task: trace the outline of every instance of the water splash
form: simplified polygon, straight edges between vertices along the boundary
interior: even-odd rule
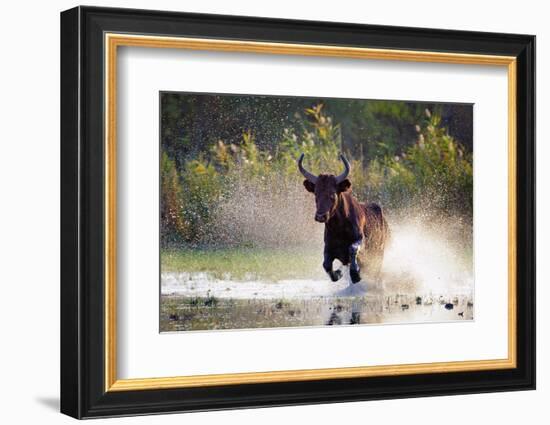
[[[225,196],[217,205],[212,226],[209,230],[209,236],[216,239],[211,242],[221,244],[225,246],[243,246],[252,245],[258,247],[314,247],[322,253],[323,227],[313,220],[315,209],[314,197],[305,190],[301,183],[280,181],[273,179],[246,180],[242,179],[233,183],[231,193]]]
[[[383,294],[456,295],[473,296],[474,278],[473,274],[472,225],[470,218],[450,218],[407,208],[403,208],[388,217],[392,238],[386,249],[382,271],[382,285],[377,285],[371,281],[367,273],[363,274],[364,282],[368,284],[368,292],[375,290]],[[319,253],[319,262],[307,277],[322,283],[329,282],[321,267],[323,247],[323,226],[313,220],[315,206],[313,196],[306,192],[300,182],[254,179],[241,179],[233,183],[232,191],[219,201],[214,216],[214,220],[207,230],[213,245],[238,246],[268,247],[285,250],[297,248]],[[339,295],[345,296],[361,296],[359,288],[350,287]],[[346,272],[344,279],[348,285],[349,278]],[[254,276],[260,270],[250,270]]]
[[[473,261],[471,249],[453,229],[456,224],[448,220],[429,224],[417,219],[391,222],[392,234],[392,239],[385,253],[383,269],[383,278],[385,290],[396,293],[410,293],[468,295],[473,294]]]

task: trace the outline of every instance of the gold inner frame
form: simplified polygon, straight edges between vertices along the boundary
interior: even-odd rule
[[[416,374],[421,373],[439,373],[504,369],[515,368],[517,363],[516,354],[516,254],[517,250],[516,217],[516,87],[517,83],[516,58],[512,56],[501,56],[436,52],[297,44],[152,36],[105,33],[105,51],[105,216],[105,391],[121,391],[261,383]],[[116,293],[116,267],[117,263],[116,248],[116,194],[117,78],[117,50],[119,46],[239,52],[292,55],[317,56],[400,61],[502,66],[507,68],[508,76],[508,358],[502,359],[352,367],[275,371],[129,379],[118,379],[116,369],[117,356]]]

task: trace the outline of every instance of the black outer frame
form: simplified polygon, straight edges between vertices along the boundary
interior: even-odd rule
[[[61,13],[61,412],[77,418],[83,418],[252,407],[321,403],[534,389],[535,385],[535,36],[488,33],[243,17],[80,6]],[[443,373],[279,383],[269,383],[180,389],[104,392],[104,155],[104,51],[103,32],[115,32],[225,39],[314,44],[493,55],[507,55],[517,57],[517,337],[517,368],[507,370]]]

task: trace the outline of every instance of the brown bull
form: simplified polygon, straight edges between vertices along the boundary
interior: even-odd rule
[[[345,171],[337,176],[326,174],[314,175],[305,169],[302,164],[304,154],[302,153],[298,161],[298,168],[306,179],[303,184],[308,191],[315,194],[316,209],[315,220],[325,224],[324,241],[324,256],[323,267],[333,281],[338,281],[342,276],[342,270],[333,270],[333,263],[336,258],[344,265],[350,265],[350,276],[353,283],[361,281],[360,268],[372,265],[374,275],[378,276],[382,262],[385,246],[389,237],[389,227],[380,206],[375,203],[359,203],[351,193],[351,183],[348,177],[350,170],[350,165],[344,156],[339,155],[345,167]]]

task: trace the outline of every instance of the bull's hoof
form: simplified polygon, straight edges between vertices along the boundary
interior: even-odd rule
[[[361,280],[361,276],[360,275],[359,270],[356,270],[350,269],[350,277],[353,284],[357,283]]]
[[[332,281],[335,282],[339,280],[342,276],[343,274],[341,270],[339,269],[334,271],[329,272],[329,275]]]

